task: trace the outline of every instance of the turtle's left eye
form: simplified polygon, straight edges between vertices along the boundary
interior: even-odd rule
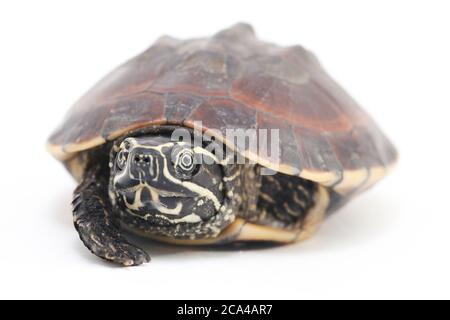
[[[198,166],[195,162],[195,157],[194,153],[191,149],[187,148],[183,148],[181,149],[174,149],[172,156],[172,160],[176,174],[182,179],[190,179],[194,175],[197,170]]]
[[[123,150],[121,151],[120,151],[116,158],[116,163],[119,170],[123,170],[125,167],[127,161],[128,155],[128,153]]]

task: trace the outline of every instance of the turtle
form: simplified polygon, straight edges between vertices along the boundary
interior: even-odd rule
[[[280,46],[259,39],[249,24],[239,23],[210,37],[182,40],[167,36],[160,37],[151,47],[112,71],[76,102],[60,125],[49,138],[47,146],[52,155],[62,162],[78,183],[73,196],[73,222],[82,242],[95,256],[126,266],[136,266],[150,261],[149,254],[131,241],[127,235],[132,233],[158,241],[181,245],[215,245],[257,243],[287,244],[307,239],[316,231],[323,220],[357,195],[371,187],[389,172],[396,163],[397,151],[372,118],[325,71],[314,54],[301,46]],[[256,136],[261,139],[251,148],[241,141],[249,141]]]

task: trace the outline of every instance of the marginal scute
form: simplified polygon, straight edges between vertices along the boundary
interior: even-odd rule
[[[196,121],[202,121],[204,128],[232,147],[234,141],[226,141],[226,129],[280,129],[281,162],[275,164],[269,153],[258,154],[248,153],[247,156],[263,165],[286,174],[296,175],[330,187],[343,195],[358,192],[376,183],[396,161],[397,155],[394,147],[370,117],[323,69],[315,56],[301,46],[283,47],[259,40],[255,35],[252,27],[246,24],[238,24],[209,38],[186,40],[163,37],[147,50],[119,67],[104,78],[74,105],[61,125],[49,139],[49,150],[62,161],[75,158],[81,152],[98,146],[136,129],[165,124],[192,127]]]
[[[338,161],[331,145],[324,134],[325,133],[317,133],[312,132],[307,129],[299,127],[294,128],[295,139],[299,152],[300,160],[306,170],[311,171],[313,175],[321,176],[321,182],[328,185],[338,182],[342,177],[344,169],[339,161]],[[314,167],[314,170],[309,169]]]
[[[259,112],[257,115],[257,126],[259,130],[258,133],[266,132],[267,135],[267,139],[261,139],[261,142],[258,147],[259,154],[266,155],[272,159],[272,162],[283,158],[284,163],[289,166],[298,170],[297,176],[302,171],[303,167],[295,137],[294,133],[290,124],[282,119],[275,117],[263,112]],[[279,152],[280,158],[274,161],[276,155],[271,152]],[[277,134],[279,135],[279,140],[272,137]],[[279,145],[279,141],[283,141],[283,146]],[[272,140],[273,142],[276,145],[272,145]]]
[[[311,237],[318,229],[321,223],[324,218],[325,213],[330,204],[331,199],[328,191],[320,185],[318,191],[316,195],[316,204],[305,218],[302,229],[298,235],[296,241],[302,241],[307,239]]]

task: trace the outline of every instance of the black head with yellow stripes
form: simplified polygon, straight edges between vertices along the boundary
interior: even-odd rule
[[[222,166],[214,154],[200,146],[195,147],[188,143],[172,141],[169,136],[161,135],[128,138],[122,141],[114,153],[110,164],[111,170],[111,177],[110,194],[114,203],[119,204],[125,212],[140,219],[162,225],[172,224],[195,223],[206,221],[218,213],[223,204],[224,174]]]

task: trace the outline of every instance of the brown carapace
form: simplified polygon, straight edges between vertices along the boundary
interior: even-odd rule
[[[280,137],[280,161],[275,164],[268,155],[248,153],[244,155],[264,167],[270,168],[284,175],[298,177],[316,184],[338,197],[340,204],[372,186],[386,174],[397,160],[396,150],[372,119],[325,71],[312,53],[300,46],[282,47],[258,39],[250,25],[238,24],[209,38],[180,40],[165,36],[156,41],[149,49],[117,68],[96,85],[74,105],[58,130],[50,137],[48,147],[52,154],[64,163],[77,179],[81,180],[86,169],[86,155],[89,151],[142,129],[161,126],[176,126],[193,128],[194,122],[201,121],[204,129],[231,148],[235,147],[232,141],[227,141],[225,129],[278,129]],[[233,223],[226,231],[233,229],[243,238],[269,240],[283,238],[285,230],[264,229],[256,223],[246,227],[251,230],[245,236],[242,231],[243,219],[237,219],[241,225]],[[269,176],[263,183],[272,183]],[[215,241],[202,239],[207,243]]]

